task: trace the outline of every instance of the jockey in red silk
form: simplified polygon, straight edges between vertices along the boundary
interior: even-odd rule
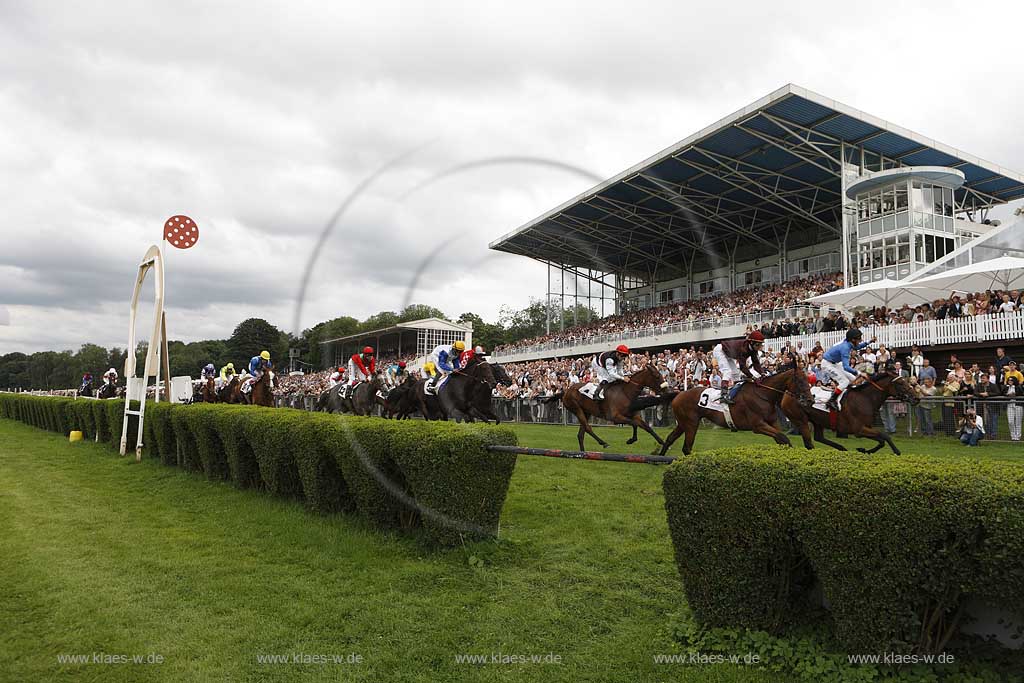
[[[372,347],[367,346],[363,349],[362,354],[353,354],[348,363],[348,379],[347,383],[349,387],[354,386],[360,382],[369,380],[375,373],[375,362],[374,351]]]
[[[460,354],[459,359],[459,368],[465,368],[469,362],[476,356],[479,355],[482,361],[485,352],[481,345],[477,345],[472,349],[467,349]]]
[[[748,334],[746,338],[737,340],[728,340],[716,345],[713,351],[714,358],[718,361],[719,371],[723,381],[723,390],[728,382],[733,385],[729,392],[724,393],[721,400],[729,405],[733,403],[740,384],[744,379],[759,379],[765,372],[760,363],[759,352],[766,340],[760,331],[754,330]]]

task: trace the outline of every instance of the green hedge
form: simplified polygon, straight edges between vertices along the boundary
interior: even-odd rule
[[[232,481],[237,487],[264,489],[275,495],[300,499],[315,513],[356,512],[381,528],[419,528],[429,543],[452,545],[497,535],[499,518],[515,462],[515,456],[486,451],[488,444],[515,444],[515,433],[504,427],[327,415],[286,409],[215,405],[177,405],[147,403],[143,453],[168,465],[205,473],[210,479]],[[79,400],[0,393],[0,415],[61,433],[78,427],[119,448],[124,406],[124,400]],[[131,417],[127,450],[134,450],[138,419]]]
[[[742,627],[776,632],[807,605],[820,601],[814,590],[819,587],[828,605],[837,640],[851,652],[940,652],[962,624],[961,609],[971,597],[1024,616],[1024,468],[1012,463],[937,460],[933,458],[746,448],[710,452],[676,462],[665,472],[664,487],[668,520],[687,600],[699,622],[709,627]]]

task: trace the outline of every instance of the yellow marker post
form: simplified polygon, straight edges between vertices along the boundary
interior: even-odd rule
[[[70,432],[69,437],[69,442],[75,442],[83,440],[83,435],[82,431],[75,430]]]

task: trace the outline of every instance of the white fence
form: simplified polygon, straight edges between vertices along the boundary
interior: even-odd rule
[[[908,349],[914,345],[925,347],[935,345],[971,344],[986,342],[1019,342],[1024,336],[1024,313],[1016,313],[968,317],[901,324],[867,326],[861,328],[865,339],[877,338],[879,344],[884,344],[889,348]],[[845,338],[845,330],[768,339],[765,345],[777,351],[789,344],[796,345],[801,341],[804,348],[812,349],[817,341],[826,349]]]
[[[669,348],[742,336],[747,326],[769,321],[816,316],[820,309],[791,308],[719,319],[653,327],[619,334],[606,334],[503,350],[494,354],[497,362],[516,362],[554,357],[590,354],[623,343],[641,348]],[[879,342],[891,348],[909,348],[915,344],[920,346],[966,344],[1004,341],[1013,342],[1024,338],[1024,312],[999,314],[899,324],[862,327],[866,340],[876,336]],[[803,343],[804,348],[812,349],[817,341],[826,348],[842,340],[845,330],[768,339],[766,346],[778,351],[788,344]]]

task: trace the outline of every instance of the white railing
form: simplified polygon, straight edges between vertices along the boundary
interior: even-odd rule
[[[546,342],[540,344],[512,345],[495,352],[496,360],[502,361],[511,356],[523,353],[533,353],[547,351],[557,351],[556,355],[573,355],[573,348],[598,344],[621,343],[653,337],[659,337],[741,325],[742,326],[795,318],[816,317],[820,314],[821,307],[798,306],[786,308],[713,318],[706,318],[690,321],[651,326],[646,328],[618,333],[610,333],[583,335],[566,340]]]
[[[888,348],[907,349],[915,345],[923,347],[935,345],[970,344],[998,341],[1016,341],[1024,337],[1024,313],[986,315],[900,324],[866,326],[861,328],[865,340],[877,338],[877,344],[885,344]],[[835,331],[768,339],[765,346],[777,351],[789,344],[796,346],[800,341],[808,351],[818,342],[826,349],[845,338],[845,329]]]
[[[742,335],[746,325],[781,319],[815,316],[819,309],[791,308],[710,320],[653,327],[642,330],[613,334],[596,335],[558,342],[514,347],[495,353],[495,361],[510,362],[592,353],[598,348],[611,348],[620,343],[641,348],[648,346],[677,346],[694,343],[703,343]],[[1024,338],[1024,313],[986,315],[900,324],[862,326],[865,341],[873,337],[890,348],[908,349],[915,344],[921,346],[983,343],[997,341],[1015,341]],[[768,339],[765,346],[777,351],[789,344],[795,346],[801,342],[808,351],[818,342],[826,349],[845,338],[845,329]]]

